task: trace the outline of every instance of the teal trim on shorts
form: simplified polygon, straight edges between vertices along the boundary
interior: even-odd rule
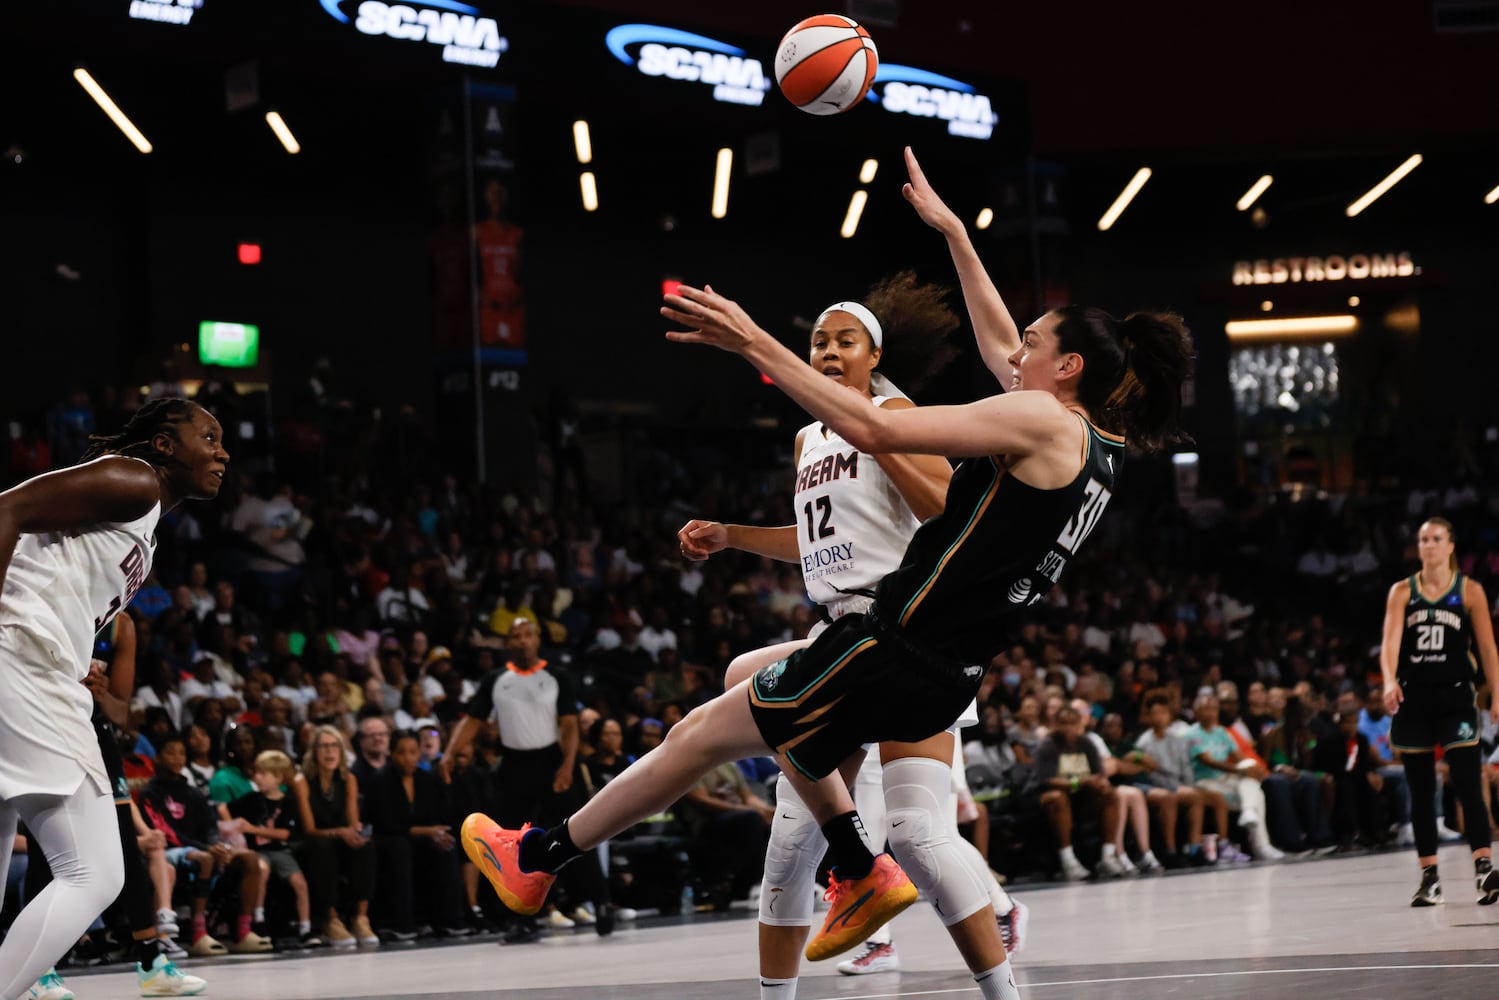
[[[796,760],[792,752],[787,751],[783,754],[793,765],[798,771],[810,780],[816,781],[820,780],[819,776],[815,775],[810,772]]]
[[[752,679],[753,696],[763,703],[789,702],[798,700],[830,674],[842,666],[862,646],[877,644],[870,636],[865,636],[842,654],[822,673],[794,694],[783,697],[773,697],[765,695],[759,686],[759,675],[774,665],[786,663],[791,657],[780,660],[756,673]],[[793,653],[805,653],[804,649]]]

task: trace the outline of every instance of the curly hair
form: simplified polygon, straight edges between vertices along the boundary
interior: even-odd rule
[[[872,287],[861,301],[879,320],[883,333],[882,356],[878,370],[906,391],[919,390],[956,358],[960,352],[950,339],[962,323],[949,304],[951,289],[947,286],[920,282],[914,271],[906,269],[884,278]]]

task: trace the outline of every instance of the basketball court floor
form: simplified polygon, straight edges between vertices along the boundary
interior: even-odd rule
[[[1407,905],[1418,877],[1413,852],[1312,860],[1106,883],[1016,889],[1032,911],[1029,932],[1015,965],[1022,996],[1038,1000],[1139,1000],[1172,996],[1189,1000],[1244,1000],[1248,998],[1490,1000],[1499,996],[1499,909],[1476,906],[1467,851],[1461,844],[1441,851],[1445,906],[1414,910]],[[753,912],[747,911],[670,923],[645,921],[601,940],[591,930],[549,935],[537,944],[514,946],[486,942],[423,948],[392,947],[361,954],[245,957],[185,968],[210,978],[209,996],[229,1000],[464,998],[504,1000],[662,999],[758,1000]],[[855,977],[840,976],[829,962],[804,971],[798,1000],[901,998],[975,998],[980,996],[934,915],[920,903],[894,922],[901,972]],[[135,996],[132,975],[72,973],[67,982],[82,1000]]]

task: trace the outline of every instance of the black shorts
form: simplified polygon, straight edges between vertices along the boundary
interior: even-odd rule
[[[1431,751],[1437,744],[1448,750],[1461,747],[1478,745],[1480,728],[1474,687],[1467,682],[1450,685],[1436,686],[1411,684],[1403,686],[1404,699],[1392,718],[1390,734],[1391,747],[1402,752],[1416,752]]]
[[[766,743],[787,757],[800,773],[815,779],[828,775],[865,744],[885,741],[918,742],[947,730],[975,696],[985,668],[951,661],[924,648],[902,631],[885,624],[873,612],[840,617],[808,647],[762,669],[750,682],[751,712]]]
[[[124,770],[123,758],[112,724],[95,719],[94,726],[107,776],[110,782],[115,805],[128,805],[132,798]]]

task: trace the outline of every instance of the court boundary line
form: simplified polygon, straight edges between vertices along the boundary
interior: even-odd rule
[[[1499,969],[1499,962],[1491,963],[1478,963],[1386,965],[1339,967],[1309,967],[1274,969],[1210,971],[1202,972],[1038,982],[1021,981],[1017,985],[1026,990],[1049,987],[1206,978],[1303,973],[1331,973],[1342,972],[1475,969]],[[888,1000],[892,998],[945,995],[972,992],[977,986],[968,986],[963,988],[856,995],[840,995],[836,1000]]]

